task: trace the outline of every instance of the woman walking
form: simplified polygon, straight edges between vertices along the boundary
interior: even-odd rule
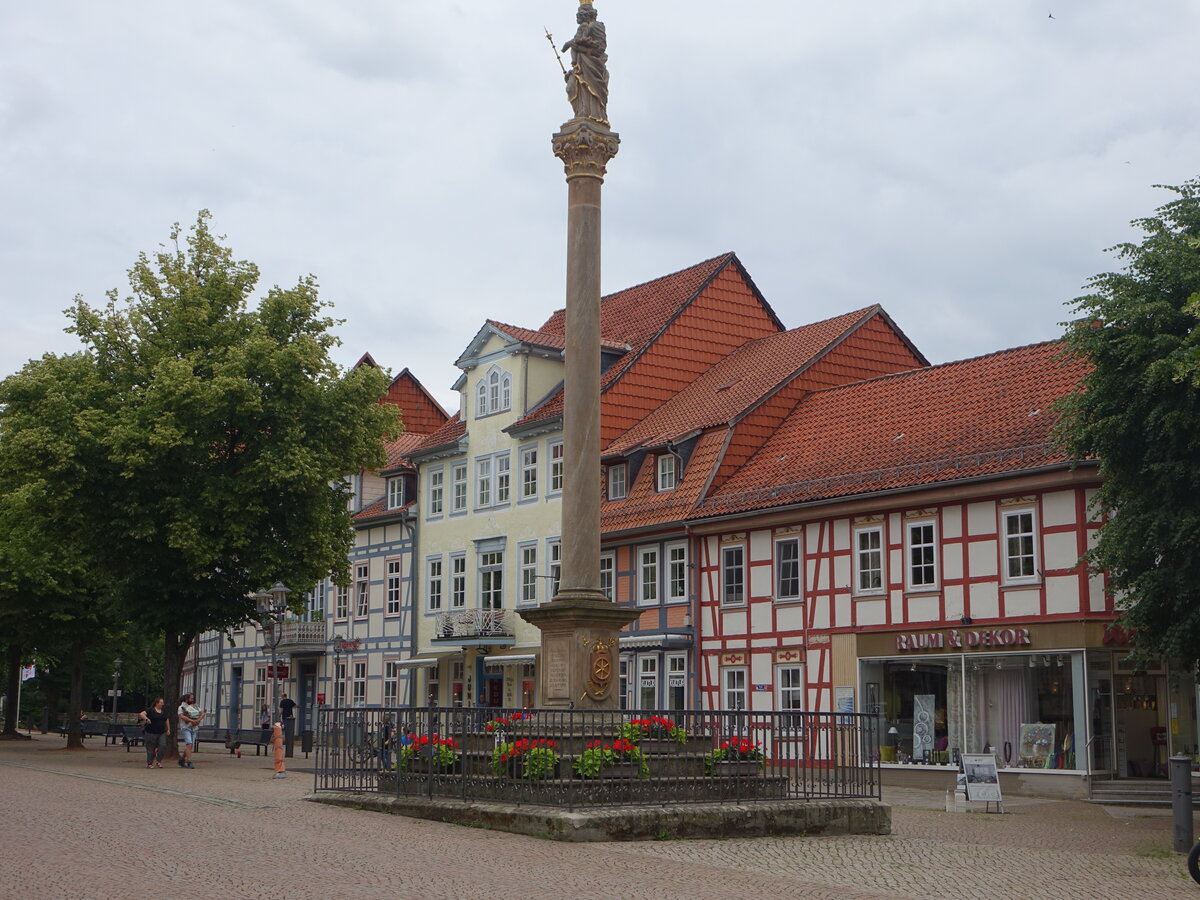
[[[152,705],[138,714],[138,720],[144,724],[144,731],[143,735],[147,758],[147,768],[162,768],[161,761],[165,752],[166,738],[170,731],[170,718],[164,709],[164,697],[157,697]]]

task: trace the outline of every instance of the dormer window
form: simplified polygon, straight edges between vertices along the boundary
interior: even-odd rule
[[[662,492],[674,490],[677,483],[677,459],[673,454],[666,452],[657,457],[657,491]]]
[[[627,465],[623,463],[609,464],[607,471],[607,499],[612,500],[624,499],[627,495]]]
[[[497,367],[493,366],[480,380],[477,387],[477,418],[511,409],[512,378],[510,374],[501,370]]]
[[[387,478],[387,509],[397,509],[402,507],[405,503],[405,492],[404,479],[400,476]]]

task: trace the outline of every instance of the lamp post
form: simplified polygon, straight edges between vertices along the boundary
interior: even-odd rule
[[[268,591],[260,591],[255,594],[256,605],[259,613],[259,620],[264,630],[264,644],[270,647],[271,657],[269,672],[271,687],[271,717],[273,721],[278,712],[278,683],[277,650],[282,638],[282,621],[287,609],[287,596],[291,591],[279,581]]]
[[[111,718],[111,722],[116,723],[116,718],[117,710],[119,679],[122,661],[119,657],[114,660],[113,685],[112,695],[113,697],[113,702]]]
[[[335,656],[335,664],[332,676],[331,682],[333,705],[336,707],[340,705],[339,686],[341,682],[340,675],[340,658],[344,649],[345,639],[340,633],[333,636],[333,644]]]

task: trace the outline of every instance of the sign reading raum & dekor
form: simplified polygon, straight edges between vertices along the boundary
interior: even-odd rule
[[[1017,627],[990,629],[968,630],[952,629],[938,632],[900,633],[895,635],[895,647],[896,651],[959,649],[975,649],[1001,647],[1031,646],[1032,642],[1030,629]]]

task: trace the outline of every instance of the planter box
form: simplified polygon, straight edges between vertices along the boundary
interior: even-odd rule
[[[716,762],[711,773],[715,776],[749,778],[762,776],[765,770],[762,761],[752,760],[727,760]]]
[[[677,754],[683,749],[684,745],[674,739],[664,738],[643,738],[638,745],[642,752],[647,755],[656,755]]]

